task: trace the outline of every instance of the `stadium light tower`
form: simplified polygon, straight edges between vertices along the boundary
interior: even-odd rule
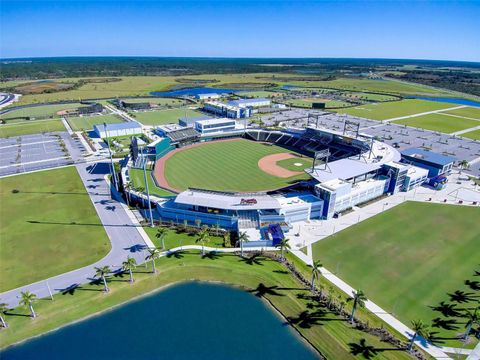
[[[150,223],[150,227],[154,227],[152,211],[150,199],[149,189],[147,180],[146,169],[146,159],[144,150],[145,148],[144,146],[142,149],[142,156],[144,176],[145,188],[147,194],[147,198],[149,211]]]
[[[111,166],[111,170],[112,180],[114,183],[115,188],[118,192],[118,184],[116,175],[114,167],[113,158],[112,153],[110,147],[110,141],[108,135],[106,122],[104,122],[104,126],[107,144],[108,149],[110,158]]]

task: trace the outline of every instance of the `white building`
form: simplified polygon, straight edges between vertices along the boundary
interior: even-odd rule
[[[429,170],[415,166],[411,165],[409,165],[405,179],[403,189],[401,190],[405,191],[409,191],[421,185],[427,181],[428,179]]]
[[[269,99],[263,98],[252,98],[250,99],[241,99],[229,101],[228,104],[231,105],[241,107],[266,107],[270,106],[271,102]]]
[[[223,118],[216,118],[218,119],[213,119],[199,120],[195,122],[195,129],[202,134],[230,131],[235,130],[237,126],[237,121],[233,119]]]
[[[224,117],[236,119],[239,118],[248,118],[251,114],[251,110],[247,107],[232,105],[216,101],[209,101],[204,103],[204,110],[211,113]]]
[[[205,94],[197,94],[195,97],[200,100],[217,99],[221,98],[221,95],[220,95],[216,93],[207,93]]]
[[[107,124],[106,129],[103,124],[94,125],[94,131],[98,137],[102,138],[123,136],[141,134],[142,132],[142,127],[139,123],[131,121],[133,122],[117,123],[111,124]]]

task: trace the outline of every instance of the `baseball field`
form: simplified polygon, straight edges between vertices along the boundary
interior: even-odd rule
[[[308,175],[303,172],[301,167],[295,172],[281,166],[280,160],[291,155],[301,157],[298,153],[278,146],[241,139],[225,141],[219,141],[191,146],[169,154],[158,161],[154,172],[158,183],[163,187],[170,188],[177,191],[181,191],[191,187],[223,191],[237,191],[241,192],[270,190],[285,187],[300,180],[308,179]],[[281,156],[270,157],[275,154],[279,154]],[[260,162],[264,157],[266,161]]]

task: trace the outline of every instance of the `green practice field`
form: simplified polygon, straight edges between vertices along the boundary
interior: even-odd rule
[[[180,106],[186,103],[185,101],[173,98],[162,98],[159,97],[155,98],[129,98],[121,99],[127,103],[143,103],[147,102],[152,104],[156,104],[160,106]]]
[[[258,191],[281,188],[300,180],[309,178],[307,174],[286,178],[275,177],[260,170],[257,164],[260,159],[271,154],[292,152],[284,148],[242,139],[231,141],[207,143],[200,146],[180,151],[174,154],[165,164],[165,176],[170,186],[176,189],[183,190],[190,187],[224,191]]]
[[[166,197],[176,195],[168,190],[165,190],[157,186],[154,181],[151,174],[151,170],[147,170],[147,180],[150,194],[155,195],[161,197]],[[145,185],[144,176],[143,170],[139,169],[130,168],[129,173],[130,180],[133,186],[137,188],[141,187],[145,189]]]
[[[461,108],[456,110],[452,110],[447,112],[444,113],[446,114],[450,114],[458,116],[466,117],[468,118],[480,120],[480,108],[476,107],[464,107],[466,108]]]
[[[456,107],[452,104],[430,101],[413,99],[401,100],[402,101],[380,103],[364,105],[360,105],[356,107],[338,110],[337,112],[350,114],[351,115],[376,120],[382,120],[404,116],[406,116],[431,111]]]
[[[476,130],[474,131],[468,132],[460,135],[460,136],[468,138],[475,140],[480,140],[480,130]]]
[[[67,118],[71,128],[75,131],[92,130],[94,125],[102,124],[105,123],[109,124],[116,123],[120,123],[124,121],[122,119],[114,115],[101,115],[97,116],[93,116],[71,117]]]
[[[10,124],[6,124],[0,125],[0,137],[9,137],[32,134],[47,132],[65,131],[65,127],[60,119],[54,119],[50,120],[27,120],[19,122],[15,122]]]
[[[392,209],[340,232],[313,245],[313,254],[315,259],[320,259],[326,268],[337,273],[339,277],[355,288],[362,289],[370,299],[387,311],[391,312],[407,325],[413,320],[421,319],[430,324],[434,318],[442,317],[441,313],[430,308],[439,305],[440,301],[451,302],[449,295],[455,291],[476,292],[463,283],[468,280],[475,281],[474,270],[479,270],[478,244],[480,231],[480,208],[413,202],[407,202]],[[464,331],[464,321],[450,317],[449,319],[458,322],[458,330],[449,332],[437,327],[431,328],[448,337]],[[457,303],[458,308],[463,308],[462,303]]]
[[[304,157],[306,158],[292,158],[278,161],[277,164],[278,165],[288,170],[293,171],[302,171],[307,168],[311,167],[312,163],[312,158],[308,158]],[[300,164],[302,165],[297,165]]]
[[[393,123],[399,124],[441,132],[446,133],[450,133],[474,127],[480,125],[480,121],[472,120],[461,118],[444,115],[441,113],[432,114],[426,115],[394,121]]]
[[[140,122],[144,125],[153,125],[153,126],[166,124],[171,123],[178,123],[178,119],[185,116],[190,117],[199,116],[203,115],[201,113],[191,109],[187,109],[172,109],[156,111],[135,112],[131,114]]]
[[[8,290],[91,264],[106,255],[110,248],[110,243],[74,166],[65,168],[45,171],[0,179],[0,240],[0,292]],[[20,191],[13,194],[14,188]]]
[[[32,118],[39,117],[56,117],[56,113],[62,110],[75,109],[83,105],[79,103],[73,103],[71,104],[53,105],[37,106],[15,110],[13,110],[7,113],[0,115],[0,119],[4,119],[7,120],[12,118],[23,117],[28,117]]]

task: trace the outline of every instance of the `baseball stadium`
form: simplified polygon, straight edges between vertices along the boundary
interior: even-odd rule
[[[410,164],[400,163],[401,155],[395,148],[360,132],[358,123],[346,120],[341,131],[318,127],[318,117],[310,119],[306,128],[289,128],[281,130],[270,130],[259,128],[249,128],[239,124],[227,130],[200,133],[191,127],[169,125],[158,128],[159,139],[147,146],[144,152],[132,151],[131,167],[142,168],[143,164],[150,162],[153,166],[152,177],[156,186],[169,192],[173,196],[165,197],[150,196],[153,218],[182,224],[214,226],[229,231],[247,233],[252,246],[268,246],[277,244],[293,228],[292,224],[317,219],[327,219],[337,216],[355,206],[386,194],[410,190],[426,181],[428,170]],[[129,166],[121,172],[125,182],[129,182]]]

